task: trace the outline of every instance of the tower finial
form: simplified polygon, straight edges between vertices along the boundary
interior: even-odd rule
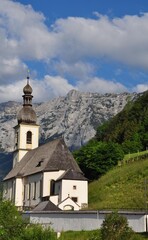
[[[30,74],[30,70],[28,68],[27,73],[27,84],[29,84]]]

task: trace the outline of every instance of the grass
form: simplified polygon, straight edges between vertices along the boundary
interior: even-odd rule
[[[148,154],[148,150],[145,150],[145,151],[134,153],[130,154],[132,153],[127,154],[124,156],[123,163],[129,163],[127,162],[133,159],[141,160],[139,159],[143,156],[147,156]]]
[[[100,178],[100,179],[89,184],[89,209],[140,209],[145,209],[146,201],[145,195],[148,194],[148,185],[147,188],[147,192],[145,189],[145,180],[148,176],[148,159],[143,160],[131,163],[117,167],[111,170],[106,174]]]
[[[94,230],[92,231],[72,231],[62,232],[61,237],[60,236],[59,240],[83,240],[96,239],[93,237],[96,237],[100,235],[100,231],[98,230]]]
[[[59,240],[92,240],[99,239],[100,233],[100,231],[98,230],[94,230],[92,231],[72,231],[62,232],[61,237],[60,236]],[[135,235],[139,238],[135,238],[139,240],[148,239],[148,234],[144,233],[145,234],[137,234]]]

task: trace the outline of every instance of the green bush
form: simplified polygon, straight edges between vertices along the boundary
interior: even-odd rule
[[[2,201],[1,199],[0,204],[0,239],[3,240],[14,240],[19,236],[20,236],[22,232],[26,225],[26,223],[22,218],[22,217],[17,210],[17,208],[9,201]]]
[[[44,228],[40,225],[38,224],[30,224],[32,225],[28,225],[22,234],[20,239],[23,240],[55,240],[56,238],[55,234],[51,229],[50,227],[46,228]]]
[[[112,213],[106,216],[105,220],[103,222],[101,229],[101,234],[102,240],[134,240],[135,235],[131,228],[128,225],[128,223],[126,217],[122,216],[115,212]]]

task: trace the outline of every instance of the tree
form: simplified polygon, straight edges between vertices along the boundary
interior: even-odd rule
[[[16,207],[9,201],[1,200],[0,203],[0,239],[3,240],[12,240],[16,239],[16,237],[20,236],[26,225],[26,223],[22,218],[22,217],[19,212],[18,212]]]
[[[74,156],[83,172],[85,173],[85,176],[91,180],[98,179],[98,177],[99,177],[104,174],[110,169],[114,166],[117,165],[118,161],[123,159],[124,154],[120,145],[116,143],[108,142],[98,142],[94,140],[91,140],[88,144],[82,147],[81,149],[74,152]]]
[[[129,228],[128,223],[126,217],[122,216],[115,212],[112,213],[107,215],[104,221],[103,222],[101,229],[101,239],[104,240],[128,240],[135,239],[134,237],[133,239],[134,233],[130,227]]]
[[[37,224],[29,224],[29,222],[23,219],[20,213],[18,212],[16,207],[10,201],[6,201],[1,199],[0,202],[0,240],[46,240],[46,239],[50,240],[54,240],[56,239],[55,234],[50,227],[48,228],[43,228],[41,225]]]

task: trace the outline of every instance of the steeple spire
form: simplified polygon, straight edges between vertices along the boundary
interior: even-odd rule
[[[25,87],[23,89],[24,95],[22,96],[23,98],[23,107],[20,111],[18,115],[18,123],[24,122],[25,123],[36,124],[36,114],[32,107],[32,97],[33,99],[32,92],[32,88],[29,83],[29,75],[27,75],[27,83]]]
[[[30,72],[28,68],[27,75],[27,84],[29,84],[30,74],[29,75]]]

